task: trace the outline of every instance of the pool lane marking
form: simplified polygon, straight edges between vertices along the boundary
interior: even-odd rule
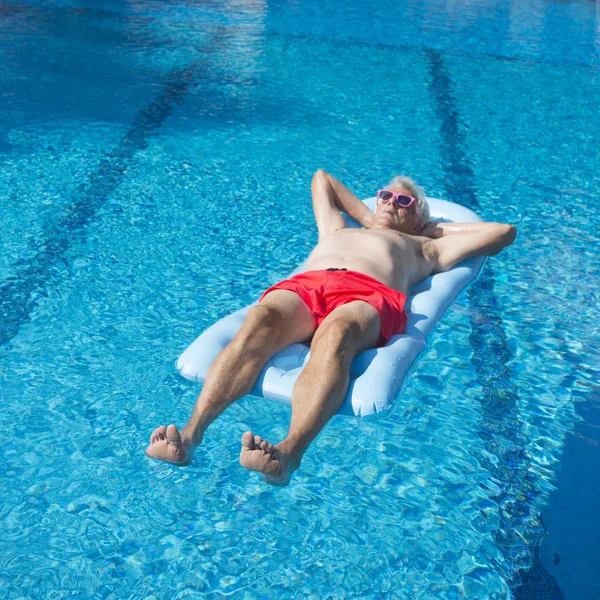
[[[371,48],[387,50],[394,52],[400,51],[421,53],[427,53],[431,52],[447,56],[477,60],[489,59],[506,63],[512,63],[525,66],[530,65],[536,68],[540,65],[549,65],[561,67],[569,66],[578,67],[592,71],[593,75],[600,70],[600,66],[593,63],[589,63],[569,57],[558,59],[543,57],[527,57],[503,55],[486,52],[469,52],[454,48],[434,49],[425,44],[418,45],[407,43],[397,42],[392,44],[379,41],[375,42],[339,37],[329,37],[325,35],[303,34],[270,30],[265,33],[272,38],[281,38],[285,40],[301,40],[312,44],[316,41],[343,48]]]
[[[150,139],[161,127],[173,108],[198,80],[199,63],[183,68],[175,68],[170,71],[161,89],[148,106],[136,114],[130,127],[116,148],[103,159],[88,181],[80,185],[75,194],[76,200],[63,208],[60,217],[32,258],[17,260],[13,265],[17,272],[0,285],[0,347],[6,346],[18,333],[20,326],[30,321],[30,316],[40,300],[48,295],[48,285],[64,277],[59,271],[69,266],[70,261],[66,254],[73,244],[85,242],[87,235],[87,227],[123,179],[127,168],[137,153],[147,147]]]
[[[554,599],[563,598],[563,594],[552,576],[544,568],[539,559],[539,545],[545,534],[540,514],[533,511],[527,499],[534,499],[539,495],[534,474],[529,470],[530,460],[525,451],[526,438],[522,433],[518,407],[519,397],[518,390],[511,380],[508,363],[513,357],[507,346],[507,338],[502,322],[500,306],[494,290],[494,270],[487,260],[482,272],[469,289],[468,296],[471,313],[471,334],[469,339],[473,349],[472,362],[476,371],[478,382],[483,387],[481,430],[479,434],[487,453],[499,459],[499,467],[482,453],[476,453],[478,461],[491,475],[501,492],[496,494],[489,490],[490,497],[496,501],[501,522],[495,533],[495,540],[509,565],[508,572],[499,564],[499,571],[509,576],[512,591],[516,598],[526,598],[528,593],[542,583],[546,590],[550,584]],[[434,101],[440,126],[441,156],[445,176],[444,181],[448,199],[460,202],[477,212],[481,207],[476,195],[475,174],[468,159],[466,142],[451,80],[440,53],[429,49],[425,52],[428,62],[430,93]],[[518,553],[523,543],[530,557],[532,566],[522,571],[513,566],[513,555]],[[531,541],[521,541],[514,523],[521,523]],[[504,450],[506,439],[512,442],[512,448]]]

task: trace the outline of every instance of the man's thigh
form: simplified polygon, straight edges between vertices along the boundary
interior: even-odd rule
[[[296,293],[286,290],[274,290],[266,295],[260,302],[259,306],[266,307],[274,311],[282,325],[286,335],[288,345],[299,342],[308,342],[312,337],[315,331],[316,327],[314,316],[303,300]]]
[[[326,337],[330,334],[333,329],[348,331],[345,342],[345,349],[354,357],[366,350],[377,346],[380,338],[380,318],[377,310],[367,302],[361,301],[354,301],[337,308],[330,313],[321,323],[314,335],[312,343],[313,347],[322,340],[327,343]]]

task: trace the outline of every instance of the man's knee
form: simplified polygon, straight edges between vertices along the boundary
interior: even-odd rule
[[[271,307],[259,304],[250,308],[243,325],[239,332],[241,337],[247,340],[257,337],[268,336],[277,336],[282,331],[283,323],[282,313]]]
[[[341,355],[353,350],[360,338],[361,334],[361,328],[358,323],[341,319],[336,319],[322,326],[322,330],[318,330],[318,336],[315,336],[314,349],[326,357],[332,357]]]

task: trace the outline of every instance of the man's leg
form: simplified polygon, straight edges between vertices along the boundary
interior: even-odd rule
[[[286,290],[275,290],[267,295],[260,304],[250,309],[244,323],[232,341],[217,357],[209,369],[204,386],[186,426],[180,432],[175,425],[161,426],[152,433],[146,453],[150,457],[175,464],[188,464],[196,448],[200,443],[207,428],[230,404],[251,391],[261,370],[272,355],[294,343],[309,340],[315,331],[313,315],[297,294]]]
[[[380,333],[380,320],[377,311],[366,302],[356,301],[335,309],[322,323],[315,333],[311,346],[311,358],[295,384],[292,397],[292,417],[287,437],[275,446],[248,431],[242,436],[241,464],[248,469],[261,472],[266,481],[275,485],[287,485],[294,471],[299,467],[304,452],[330,419],[337,411],[344,399],[348,388],[351,361],[361,352],[378,344]]]

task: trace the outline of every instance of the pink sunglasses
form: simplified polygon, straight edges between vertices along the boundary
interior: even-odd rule
[[[400,194],[394,193],[390,190],[382,189],[377,192],[377,204],[383,203],[386,204],[392,200],[396,202],[399,207],[408,208],[411,204],[415,203],[416,211],[418,215],[418,206],[417,202],[415,198],[409,195],[405,194]]]

